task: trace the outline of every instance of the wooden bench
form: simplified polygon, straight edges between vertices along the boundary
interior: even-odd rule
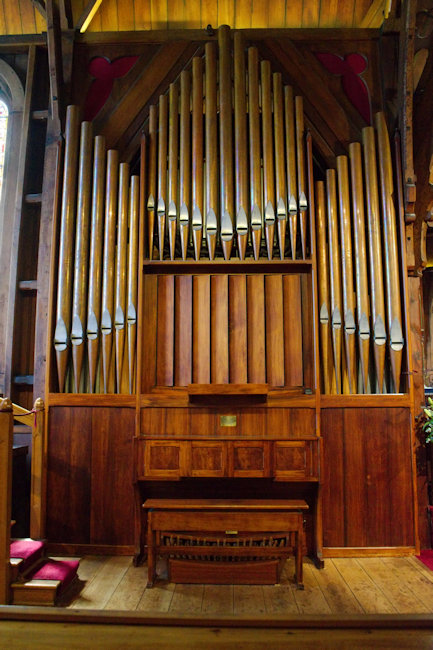
[[[303,516],[309,505],[303,500],[249,500],[175,499],[149,499],[144,502],[143,507],[147,514],[148,572],[148,587],[153,586],[156,578],[156,555],[192,554],[204,558],[210,555],[248,557],[252,555],[259,558],[271,555],[282,560],[289,555],[287,547],[248,547],[218,546],[213,549],[208,545],[187,546],[183,545],[167,546],[162,543],[162,534],[195,533],[203,538],[207,534],[218,534],[229,535],[278,533],[291,534],[294,538],[293,548],[295,557],[295,578],[298,589],[303,589],[302,560],[304,541]],[[226,581],[242,568],[243,562],[232,562],[233,573],[226,567]],[[225,580],[221,566],[217,570],[220,575],[218,582]],[[191,580],[183,579],[182,582],[198,582],[197,576],[191,575]],[[200,581],[206,582],[206,572],[201,571]],[[254,584],[254,579],[247,576],[243,582]],[[190,562],[192,575],[194,562]]]

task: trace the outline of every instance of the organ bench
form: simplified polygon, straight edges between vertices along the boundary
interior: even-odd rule
[[[252,584],[270,584],[279,582],[282,565],[293,547],[295,558],[295,579],[298,589],[303,589],[302,564],[304,541],[303,513],[309,508],[304,500],[208,499],[147,499],[143,505],[147,518],[148,570],[148,587],[153,586],[156,578],[156,555],[169,555],[169,579],[175,582],[225,584],[247,583]],[[245,564],[252,556],[255,562],[247,564],[249,570],[245,572]],[[194,557],[185,561],[185,554]]]

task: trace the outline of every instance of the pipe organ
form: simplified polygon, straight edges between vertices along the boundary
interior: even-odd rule
[[[407,526],[403,542],[394,543],[387,531],[365,543],[358,526],[351,538],[351,522],[336,538],[326,523],[336,508],[332,499],[340,498],[337,522],[350,517],[350,483],[344,473],[351,465],[373,476],[375,469],[358,468],[356,441],[367,435],[363,423],[393,422],[395,465],[401,466],[400,450],[407,444],[410,459],[410,385],[404,274],[405,263],[400,218],[398,175],[393,167],[387,127],[382,112],[327,170],[322,163],[306,102],[287,76],[262,57],[259,49],[223,25],[216,40],[208,42],[148,108],[137,165],[131,168],[118,151],[106,149],[103,135],[92,135],[92,124],[79,122],[77,106],[68,107],[53,330],[56,365],[49,388],[56,404],[79,404],[84,418],[104,404],[118,429],[130,408],[128,432],[134,431],[132,470],[136,503],[166,495],[192,499],[198,489],[202,498],[283,498],[289,495],[308,500],[308,548],[320,561],[323,547],[399,546],[411,549],[417,541]],[[375,451],[379,483],[388,470],[378,465],[392,457]],[[396,489],[411,491],[409,479]],[[360,436],[348,436],[353,423]],[[100,431],[92,414],[90,428]],[[372,435],[364,444],[373,445],[378,438]],[[390,483],[397,474],[389,468]],[[344,487],[336,483],[344,474]]]

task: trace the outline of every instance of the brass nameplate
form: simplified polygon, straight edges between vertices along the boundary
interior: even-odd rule
[[[238,535],[238,531],[236,530],[226,530],[225,533],[227,535]]]
[[[236,427],[237,425],[237,416],[235,415],[221,415],[220,418],[220,426],[231,427]]]

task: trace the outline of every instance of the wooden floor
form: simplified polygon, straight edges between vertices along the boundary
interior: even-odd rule
[[[293,580],[294,567],[293,560],[287,561],[280,584],[275,586],[211,585],[176,585],[165,580],[158,580],[153,588],[146,589],[147,570],[145,566],[134,568],[131,557],[106,557],[86,556],[80,562],[78,589],[63,603],[67,608],[84,609],[136,611],[146,613],[186,616],[190,615],[219,616],[233,615],[238,616],[261,615],[275,616],[299,614],[308,615],[336,614],[340,615],[385,614],[427,614],[433,612],[433,573],[414,557],[401,558],[326,559],[324,570],[319,570],[307,559],[304,564],[304,591],[297,590]]]

